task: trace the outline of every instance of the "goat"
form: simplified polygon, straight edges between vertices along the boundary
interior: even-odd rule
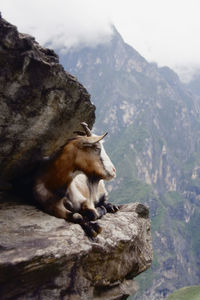
[[[78,135],[77,137],[70,139],[54,157],[47,162],[46,166],[40,170],[36,177],[33,189],[35,198],[40,204],[43,207],[44,211],[59,218],[67,219],[71,221],[82,220],[82,218],[78,211],[83,211],[93,212],[93,219],[97,219],[100,215],[93,207],[90,200],[93,198],[97,184],[94,184],[102,180],[110,180],[115,177],[116,173],[114,166],[104,150],[102,152],[102,147],[100,141],[105,137],[107,133],[100,136],[86,136]],[[69,209],[65,205],[68,201],[66,194],[67,189],[68,189],[76,176],[81,173],[86,175],[89,183],[91,196],[82,201],[79,199],[73,200],[73,211]],[[78,203],[76,208],[74,203]]]
[[[89,220],[95,220],[103,215],[108,212],[116,212],[118,209],[118,207],[107,202],[107,196],[108,194],[105,188],[104,180],[98,178],[92,179],[94,178],[89,178],[84,174],[78,174],[73,180],[69,186],[67,192],[67,198],[68,200],[66,204],[72,211],[82,211],[82,214],[87,213],[87,217],[89,217]],[[87,136],[92,136],[92,134],[86,123],[81,123],[85,131]],[[100,150],[102,157],[107,156],[101,140]],[[84,211],[84,207],[87,208]]]

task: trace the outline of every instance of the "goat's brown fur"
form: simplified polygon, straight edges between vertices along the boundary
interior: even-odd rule
[[[42,205],[45,211],[60,218],[71,219],[72,212],[64,207],[65,197],[65,191],[79,170],[89,176],[95,176],[101,179],[108,179],[110,175],[106,171],[97,152],[97,144],[104,136],[96,137],[79,136],[69,141],[47,165],[36,177],[34,188],[35,199]],[[62,196],[62,191],[64,191]]]

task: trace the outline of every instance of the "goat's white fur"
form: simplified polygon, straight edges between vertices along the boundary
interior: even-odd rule
[[[106,152],[103,146],[103,141],[100,142],[101,150],[101,154],[100,152],[101,159],[106,170],[110,175],[111,173],[111,178],[117,177],[116,176],[116,171],[114,166]]]
[[[69,186],[67,192],[67,197],[70,201],[72,206],[75,211],[79,211],[80,210],[82,205],[85,203],[89,209],[95,209],[95,204],[98,203],[99,199],[103,196],[107,197],[107,193],[103,179],[98,182],[93,184],[92,189],[92,194],[91,191],[91,187],[89,187],[88,177],[84,174],[78,174],[73,180]]]
[[[88,209],[92,209],[96,211],[95,207],[95,204],[97,204],[100,198],[104,196],[106,198],[108,194],[106,190],[105,185],[103,180],[100,180],[91,184],[88,180],[87,176],[84,173],[76,175],[76,176],[72,181],[67,190],[67,197],[70,202],[70,203],[75,211],[80,211],[81,208],[84,204]],[[100,153],[101,160],[103,164],[105,169],[112,179],[116,176],[116,171],[114,167],[103,146],[102,140],[99,144],[101,152]]]

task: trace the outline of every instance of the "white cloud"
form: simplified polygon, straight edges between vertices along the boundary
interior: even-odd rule
[[[130,8],[130,1],[123,1],[129,5],[125,8],[126,20],[121,15],[115,16],[115,21],[120,29],[120,31],[127,42],[132,45],[146,58],[151,61],[156,61],[160,65],[168,65],[174,68],[181,65],[200,66],[200,41],[199,37],[200,27],[200,17],[199,19],[200,4],[200,0],[150,0],[132,1],[138,5],[132,5],[132,11]]]
[[[82,1],[78,0],[68,1],[70,0],[36,0],[32,1],[22,0],[2,0],[1,7],[3,15],[7,20],[16,24],[21,32],[25,32],[34,35],[38,41],[42,44],[50,43],[54,47],[77,45],[77,43],[85,43],[92,44],[109,36],[112,31],[110,25],[109,18],[101,1],[87,0]]]
[[[199,37],[200,27],[200,20],[199,16],[200,6],[200,0],[101,0],[17,0],[1,0],[1,10],[5,18],[12,23],[17,25],[20,31],[29,33],[35,36],[38,41],[43,44],[48,43],[53,47],[65,47],[80,43],[85,43],[94,44],[99,41],[103,41],[108,38],[111,33],[110,23],[113,22],[126,41],[148,60],[157,62],[160,66],[167,65],[181,72],[180,70],[200,67],[200,41]]]

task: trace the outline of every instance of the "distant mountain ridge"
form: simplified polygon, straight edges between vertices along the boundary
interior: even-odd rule
[[[169,293],[182,286],[198,284],[200,277],[199,267],[200,263],[200,240],[197,233],[197,229],[200,224],[200,187],[200,108],[198,99],[181,83],[176,73],[167,67],[158,68],[156,64],[149,63],[134,49],[125,43],[115,28],[113,36],[109,43],[101,44],[94,48],[71,49],[68,53],[60,55],[60,61],[68,72],[78,77],[78,79],[88,90],[96,107],[96,119],[95,128],[98,132],[109,130],[110,136],[107,140],[105,145],[109,154],[117,167],[118,175],[116,181],[108,187],[111,192],[110,196],[113,201],[121,203],[139,201],[149,204],[152,217],[152,225],[154,233],[154,264],[150,275],[144,274],[140,281],[145,291],[141,297],[142,300],[149,299],[154,300],[163,298]]]
[[[198,69],[191,80],[186,85],[185,83],[186,88],[190,90],[193,94],[196,94],[200,99],[200,69]]]

